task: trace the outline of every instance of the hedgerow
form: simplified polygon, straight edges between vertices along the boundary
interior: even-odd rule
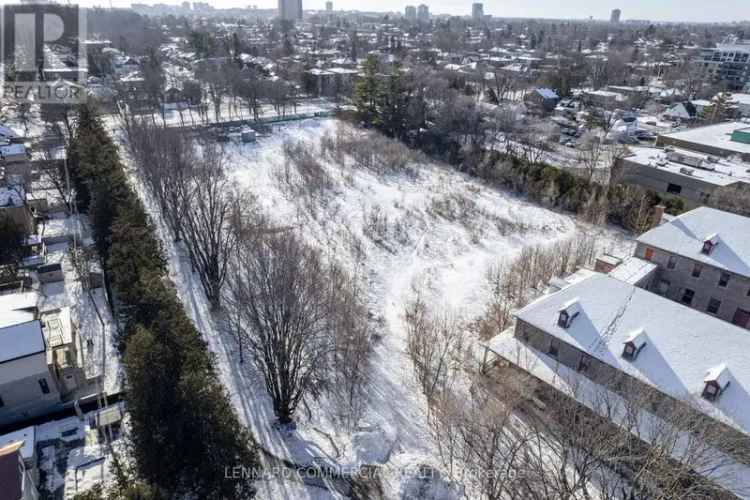
[[[225,469],[240,465],[252,470],[259,466],[258,456],[253,437],[240,423],[216,374],[213,357],[186,313],[166,273],[166,260],[152,221],[130,183],[116,146],[91,107],[84,105],[78,111],[77,124],[69,146],[69,170],[76,192],[79,211],[88,214],[92,224],[94,241],[103,261],[111,300],[121,328],[117,345],[123,358],[126,380],[126,405],[130,419],[128,442],[136,478],[147,484],[154,497],[169,498],[186,495],[203,499],[249,498],[255,495],[252,476],[247,473],[240,478],[228,478]]]

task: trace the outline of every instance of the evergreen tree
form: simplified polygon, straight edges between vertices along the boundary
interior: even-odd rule
[[[400,138],[404,135],[407,117],[406,115],[408,106],[408,94],[404,85],[402,72],[399,65],[395,64],[392,69],[392,73],[380,81],[377,91],[377,104],[376,108],[377,114],[374,122],[387,136]]]
[[[355,84],[353,100],[360,119],[368,125],[372,124],[377,112],[378,83],[377,79],[378,65],[378,61],[374,56],[370,55],[365,60],[363,66],[363,77]]]

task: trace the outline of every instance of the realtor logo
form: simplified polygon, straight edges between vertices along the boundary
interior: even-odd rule
[[[40,103],[78,104],[86,98],[85,88],[87,61],[84,44],[86,27],[85,10],[75,5],[65,5],[41,3],[23,3],[3,6],[0,12],[0,26],[2,30],[0,72],[2,79],[2,98]]]

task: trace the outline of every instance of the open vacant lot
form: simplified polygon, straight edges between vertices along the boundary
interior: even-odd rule
[[[226,170],[240,189],[247,190],[278,231],[295,231],[361,280],[376,341],[371,380],[364,408],[356,424],[348,428],[336,422],[334,404],[325,400],[307,400],[298,414],[296,429],[276,429],[272,406],[261,379],[248,362],[241,363],[235,339],[223,328],[221,319],[212,314],[184,249],[172,241],[162,224],[171,274],[195,323],[217,356],[221,376],[241,417],[251,428],[262,446],[274,455],[305,465],[319,459],[345,468],[374,463],[387,465],[386,487],[395,496],[414,488],[410,473],[422,464],[435,465],[435,454],[426,423],[426,403],[413,379],[411,363],[405,351],[404,303],[418,291],[425,300],[469,320],[481,314],[491,293],[486,277],[488,267],[516,256],[525,246],[552,243],[594,231],[600,251],[628,254],[630,237],[614,230],[581,226],[573,217],[548,210],[426,159],[377,134],[354,129],[336,120],[310,120],[284,126],[252,143],[226,145]],[[299,490],[293,484],[269,481],[267,493],[289,498],[315,498],[332,494],[315,489]]]

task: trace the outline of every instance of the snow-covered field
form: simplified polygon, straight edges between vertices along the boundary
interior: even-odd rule
[[[248,363],[240,364],[235,338],[221,330],[219,321],[211,314],[197,275],[193,274],[185,250],[173,243],[162,221],[159,225],[170,261],[170,273],[190,315],[216,355],[220,374],[241,419],[248,424],[263,447],[275,455],[304,465],[321,459],[345,468],[369,464],[385,465],[385,491],[390,498],[409,498],[408,492],[418,481],[413,476],[422,464],[440,468],[426,424],[426,402],[413,379],[411,364],[405,352],[404,304],[416,285],[436,306],[449,307],[468,319],[480,315],[490,294],[484,275],[488,266],[516,256],[524,246],[551,243],[585,232],[596,232],[601,250],[625,256],[632,248],[628,236],[614,229],[608,230],[582,225],[569,215],[547,210],[441,165],[424,163],[407,172],[378,174],[370,170],[320,159],[332,181],[331,187],[313,198],[291,195],[281,179],[285,175],[284,140],[301,140],[317,145],[321,135],[340,125],[333,119],[304,121],[285,125],[252,144],[228,144],[227,172],[257,197],[257,202],[277,224],[294,227],[301,236],[347,267],[366,283],[370,313],[379,329],[365,414],[355,429],[347,430],[338,425],[323,402],[307,401],[310,411],[300,407],[296,430],[278,430],[262,381]],[[266,481],[258,497],[298,499],[338,497],[337,493],[288,481]],[[151,213],[159,223],[160,217],[155,208]]]

